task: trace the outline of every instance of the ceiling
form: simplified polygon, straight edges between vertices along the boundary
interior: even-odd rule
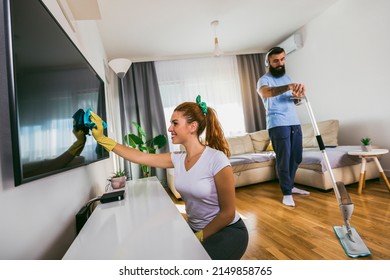
[[[141,0],[89,0],[85,2],[98,4],[100,12],[100,18],[97,23],[108,59],[119,58],[128,58],[134,62],[171,59],[211,56],[214,46],[214,29],[210,26],[213,20],[219,21],[216,31],[221,49],[227,54],[243,54],[265,52],[274,45],[279,43],[339,0]],[[92,7],[86,8],[76,7],[80,13],[93,11]]]

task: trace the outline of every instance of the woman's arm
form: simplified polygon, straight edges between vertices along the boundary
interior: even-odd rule
[[[159,168],[172,168],[174,167],[172,162],[170,153],[154,154],[145,153],[138,150],[134,148],[128,147],[121,144],[117,143],[111,151],[121,157],[122,157],[131,162]]]
[[[23,177],[29,177],[41,174],[43,172],[49,172],[57,170],[66,167],[75,157],[80,155],[85,145],[86,139],[85,133],[81,130],[74,130],[72,131],[76,138],[76,141],[69,147],[67,151],[64,152],[56,158],[34,163],[35,164],[31,165],[35,167],[31,168],[27,168],[23,167]]]
[[[214,176],[215,183],[216,185],[219,203],[220,211],[216,217],[203,229],[203,239],[205,239],[223,228],[231,223],[235,216],[235,186],[232,167],[230,166],[226,166]]]
[[[92,111],[90,111],[91,117],[91,121],[96,125],[91,130],[94,137],[96,141],[108,151],[111,151],[124,158],[129,161],[136,163],[159,168],[172,168],[173,166],[170,153],[160,154],[154,154],[144,153],[134,148],[128,147],[118,143],[114,140],[104,135],[103,131],[103,127],[102,120],[99,116]]]

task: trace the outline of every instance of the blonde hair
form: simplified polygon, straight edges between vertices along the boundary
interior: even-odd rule
[[[229,146],[225,137],[220,123],[217,117],[216,112],[212,107],[207,107],[207,113],[204,113],[198,103],[192,102],[184,102],[176,107],[174,111],[182,112],[183,116],[186,118],[188,125],[194,121],[198,123],[197,136],[199,140],[200,136],[206,128],[206,135],[205,144],[212,148],[222,151],[227,157],[231,156]]]

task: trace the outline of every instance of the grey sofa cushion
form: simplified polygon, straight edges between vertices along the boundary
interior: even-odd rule
[[[275,157],[275,153],[273,152],[264,152],[260,153],[251,153],[236,155],[231,156],[230,158],[230,162],[232,166],[240,165],[245,164],[255,163],[272,161]]]
[[[332,169],[351,165],[360,164],[361,160],[357,157],[348,155],[348,151],[359,150],[361,146],[340,146],[332,148],[326,148],[325,151]],[[322,152],[317,148],[305,148],[303,152],[303,159],[299,167],[300,168],[310,169],[324,172],[327,171],[326,164]]]

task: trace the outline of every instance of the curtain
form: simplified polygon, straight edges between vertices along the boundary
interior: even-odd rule
[[[262,75],[266,73],[265,65],[264,64],[265,54],[250,54],[246,55],[237,55],[238,70],[240,79],[242,99],[244,111],[245,127],[247,132],[252,132],[264,129],[266,129],[266,122],[265,109],[261,98],[257,92],[257,81]]]
[[[167,130],[164,119],[164,113],[158,84],[154,62],[141,62],[139,63],[133,63],[125,76],[121,81],[121,88],[119,96],[120,100],[121,123],[123,136],[132,133],[138,135],[138,132],[131,122],[136,121],[146,133],[148,140],[160,134],[167,136]],[[129,162],[125,160],[124,166],[128,174],[131,174],[132,179],[142,178],[140,165]],[[152,176],[156,176],[165,187],[166,183],[166,173],[165,169],[160,169],[152,168],[151,173]],[[166,146],[156,152],[161,153],[168,151]]]
[[[172,114],[175,107],[183,102],[190,101],[195,102],[197,95],[200,95],[203,101],[209,106],[215,109],[224,132],[225,136],[230,136],[245,133],[244,119],[237,66],[237,61],[235,56],[218,57],[174,60],[168,61],[159,61],[155,62],[157,75],[165,113],[166,123],[168,126]],[[173,145],[170,141],[170,147],[171,151],[180,149],[179,145]]]

